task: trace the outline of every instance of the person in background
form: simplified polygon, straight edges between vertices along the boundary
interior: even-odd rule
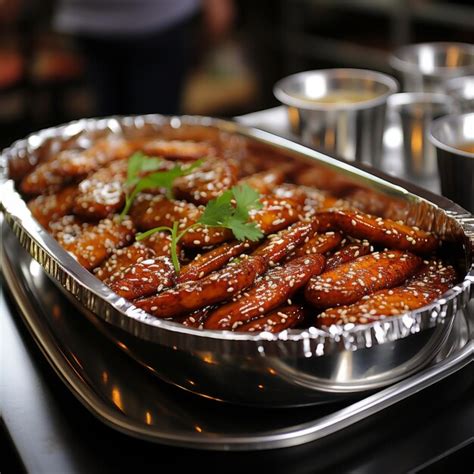
[[[186,75],[192,59],[192,21],[201,11],[206,35],[213,41],[217,41],[231,28],[235,14],[233,0],[59,0],[54,20],[55,27],[58,31],[72,35],[76,39],[85,61],[87,79],[95,96],[96,112],[99,116],[155,113],[168,114],[180,114],[180,101]]]

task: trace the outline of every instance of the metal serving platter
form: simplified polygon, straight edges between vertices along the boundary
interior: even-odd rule
[[[19,243],[9,227],[4,224],[1,229],[2,240],[1,253],[4,280],[19,310],[21,317],[48,361],[68,388],[88,410],[100,420],[115,429],[135,437],[163,444],[202,449],[223,450],[253,450],[289,447],[309,442],[339,431],[400,401],[454,373],[472,361],[474,343],[469,340],[469,328],[464,313],[459,313],[450,336],[434,361],[415,375],[362,399],[354,398],[341,403],[295,408],[280,409],[242,407],[220,404],[189,393],[162,382],[132,360],[96,329],[94,325],[80,315],[65,295],[61,293],[42,268]]]
[[[471,296],[474,278],[473,260],[474,220],[472,216],[450,201],[366,168],[362,165],[353,166],[276,136],[235,123],[199,117],[167,117],[153,115],[147,116],[84,120],[39,132],[5,150],[0,159],[1,203],[6,220],[21,243],[80,309],[89,318],[122,349],[164,380],[208,398],[249,405],[290,406],[333,402],[395,383],[420,369],[431,361],[444,345],[451,331],[457,311],[466,306]],[[190,329],[178,324],[154,318],[120,298],[83,268],[35,221],[7,175],[8,161],[18,162],[31,160],[40,152],[73,142],[80,143],[108,134],[131,136],[138,133],[150,136],[165,132],[169,138],[193,136],[200,131],[209,134],[223,134],[229,142],[241,140],[248,147],[257,147],[260,153],[274,154],[284,161],[295,161],[323,173],[328,183],[341,182],[371,192],[375,198],[387,201],[387,215],[438,233],[451,246],[450,260],[455,260],[463,277],[462,281],[435,302],[419,310],[366,325],[337,327],[324,331],[314,328],[287,331],[274,335],[268,333],[248,334]]]

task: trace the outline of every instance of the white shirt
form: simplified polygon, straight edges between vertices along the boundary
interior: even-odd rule
[[[141,34],[163,30],[190,17],[199,9],[200,0],[60,0],[58,4],[58,8],[54,19],[54,23],[57,30],[67,33],[83,34],[93,36],[120,36]]]

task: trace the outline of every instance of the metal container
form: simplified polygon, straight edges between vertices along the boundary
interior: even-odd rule
[[[435,121],[431,126],[430,138],[436,149],[442,194],[474,213],[474,113],[455,115],[443,117]],[[470,145],[472,152],[460,150],[460,147]]]
[[[408,45],[396,50],[390,57],[390,64],[397,74],[402,84],[402,90],[408,92],[429,92],[442,93],[446,91],[446,81],[452,78],[474,73],[474,45],[465,43],[447,42],[433,42]]]
[[[374,176],[360,166],[356,167],[279,137],[234,123],[196,117],[166,117],[151,115],[147,116],[82,120],[71,124],[42,131],[15,143],[0,156],[0,186],[1,206],[5,219],[22,246],[39,262],[51,278],[91,321],[124,351],[162,379],[207,398],[241,404],[275,407],[326,403],[365,394],[409,376],[428,364],[442,348],[450,333],[456,312],[470,300],[474,278],[473,257],[474,225],[472,216],[448,200],[382,175]],[[304,169],[333,188],[356,189],[369,195],[372,203],[383,203],[383,214],[438,233],[451,249],[450,258],[459,268],[461,281],[441,298],[418,310],[365,325],[332,326],[327,330],[314,328],[255,334],[193,329],[176,323],[152,317],[117,295],[79,264],[36,222],[8,176],[29,167],[37,160],[66,146],[83,145],[110,133],[127,137],[163,135],[170,139],[195,137],[198,131],[219,138],[227,147],[232,146],[246,164],[254,156],[272,156],[272,163],[295,164],[297,173]]]
[[[466,76],[450,79],[446,84],[446,93],[454,99],[459,113],[465,113],[474,112],[474,75],[470,76]]]
[[[276,83],[274,87],[274,94],[288,109],[289,120],[293,132],[306,144],[321,150],[331,155],[359,162],[364,161],[380,168],[385,121],[385,109],[387,97],[398,90],[398,83],[389,76],[374,71],[357,69],[328,69],[322,70],[308,71],[289,76]]]
[[[388,98],[387,106],[392,113],[394,111],[399,122],[403,138],[403,150],[404,168],[408,175],[415,178],[424,178],[433,176],[437,173],[436,152],[428,137],[431,124],[434,119],[454,112],[454,100],[446,94],[422,93],[397,93]]]

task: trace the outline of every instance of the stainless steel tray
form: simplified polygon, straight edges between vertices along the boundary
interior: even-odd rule
[[[395,382],[415,372],[432,360],[448,338],[457,310],[465,306],[470,298],[474,279],[473,259],[474,221],[472,216],[452,202],[423,190],[359,166],[355,167],[279,137],[233,123],[197,117],[171,117],[149,116],[85,120],[39,132],[5,150],[0,159],[0,187],[1,205],[8,223],[20,242],[48,273],[74,300],[79,308],[122,349],[162,378],[176,385],[204,396],[233,402],[269,406],[307,405],[343,399],[355,393],[367,392]],[[437,232],[447,240],[453,241],[459,263],[464,279],[440,299],[419,310],[366,325],[351,327],[333,327],[327,331],[316,329],[285,331],[277,335],[262,333],[254,335],[190,329],[178,324],[153,318],[116,295],[82,267],[54,241],[34,219],[14,188],[12,181],[5,181],[8,161],[33,159],[39,150],[79,139],[85,140],[110,133],[129,135],[135,133],[155,134],[166,129],[168,136],[181,136],[201,130],[225,135],[226,139],[244,141],[247,146],[258,147],[261,153],[277,153],[279,157],[315,167],[328,178],[367,190],[390,204],[388,217],[401,218],[414,225]]]
[[[2,225],[2,268],[6,283],[19,309],[19,313],[46,358],[69,389],[84,405],[98,419],[115,429],[135,437],[164,444],[202,449],[225,450],[252,450],[288,447],[310,442],[341,430],[394,404],[456,372],[473,360],[474,342],[469,341],[468,326],[464,315],[460,312],[449,339],[433,363],[418,373],[390,387],[359,400],[355,399],[337,404],[286,409],[241,408],[204,399],[174,388],[155,377],[135,363],[106,338],[88,321],[80,316],[68,300],[55,286],[42,268],[20,245],[8,226]]]

